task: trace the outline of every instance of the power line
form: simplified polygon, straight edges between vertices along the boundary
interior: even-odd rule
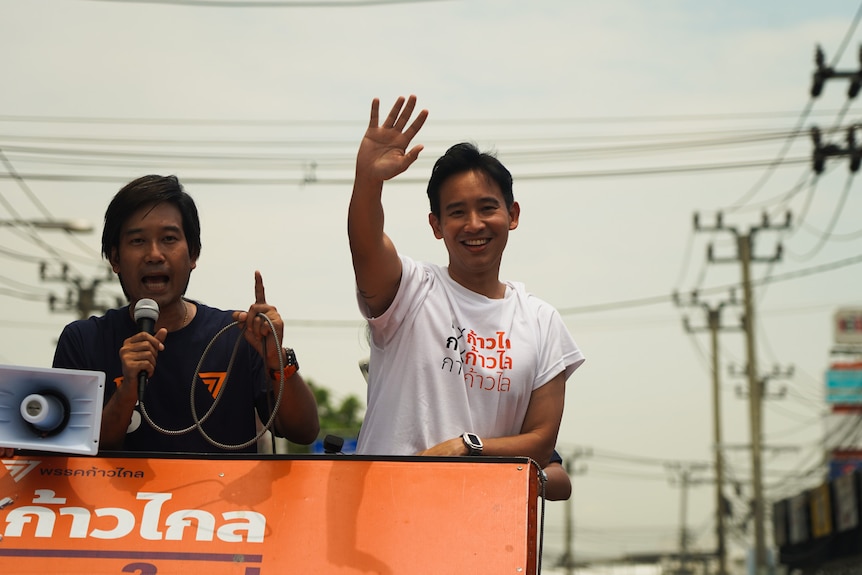
[[[344,139],[221,139],[212,137],[194,139],[134,138],[18,135],[1,134],[0,141],[6,154],[15,154],[19,161],[98,166],[102,168],[109,159],[126,160],[125,166],[151,162],[205,166],[210,169],[259,169],[267,167],[282,170],[289,164],[299,164],[303,168],[312,161],[319,169],[352,170],[355,158]],[[535,138],[522,135],[493,137],[496,146],[506,146],[505,158],[511,165],[544,163],[632,157],[684,151],[688,153],[703,149],[765,143],[775,140],[792,140],[796,134],[787,132],[735,131],[720,133],[705,137],[704,133],[599,135],[574,137],[569,135]],[[221,154],[197,152],[202,147],[230,148]],[[598,142],[617,142],[621,140],[628,142],[624,145],[599,145]],[[777,167],[774,160],[765,164],[760,160],[757,166]],[[594,143],[588,147],[575,144],[582,140]],[[344,151],[333,154],[330,149],[343,147]],[[435,144],[425,141],[426,147]],[[668,168],[659,168],[660,173]]]
[[[559,308],[559,314],[564,315],[571,315],[601,311],[608,311],[666,303],[673,303],[673,294],[667,295],[651,296],[627,300],[582,306],[563,308]],[[756,286],[780,282],[825,272],[857,264],[862,262],[862,255],[859,255],[811,267],[776,275],[759,280],[752,280],[752,285]],[[711,294],[726,291],[739,285],[737,283],[700,289],[700,294]]]
[[[730,120],[770,119],[797,118],[800,111],[781,111],[717,113],[645,115],[629,116],[625,115],[569,117],[523,117],[471,118],[462,119],[454,118],[435,118],[434,123],[441,126],[486,125],[496,126],[505,125],[544,125],[640,123],[670,122],[689,123],[695,121],[712,121],[724,124]],[[85,116],[27,115],[0,114],[0,122],[49,123],[74,124],[87,123],[99,124],[160,125],[171,127],[182,125],[217,126],[261,126],[265,127],[280,126],[363,126],[362,122],[354,120],[324,120],[290,119],[195,118],[181,117],[168,118],[148,117]],[[811,111],[811,115],[832,116],[836,114],[836,110]]]
[[[405,4],[433,3],[442,2],[448,0],[274,0],[270,1],[264,0],[88,0],[97,2],[132,4],[156,4],[181,6],[229,8],[342,8]]]
[[[747,203],[752,198],[757,195],[773,174],[776,168],[784,162],[792,144],[795,139],[795,135],[788,138],[774,160],[768,165],[766,170],[759,180],[727,209],[730,212],[734,212]],[[808,116],[813,105],[813,99],[811,99],[802,112],[793,131],[794,135],[798,133]]]
[[[819,253],[827,241],[832,238],[832,235],[839,218],[843,211],[844,205],[849,195],[850,188],[854,178],[851,173],[847,179],[839,201],[835,207],[831,218],[826,230],[818,237],[819,241],[808,251],[802,254],[795,254],[790,252],[791,257],[798,261],[807,261]]]
[[[549,173],[521,173],[516,175],[517,181],[542,181],[634,177],[674,174],[688,174],[761,168],[770,165],[773,161],[752,161],[729,163],[703,164],[642,168],[563,172]],[[311,184],[340,186],[351,185],[353,181],[353,176],[335,177],[326,177],[316,176],[310,181],[306,175],[291,177],[254,178],[250,177],[214,177],[184,176],[184,183],[199,185],[269,185],[284,186],[307,185]],[[31,181],[68,182],[113,183],[127,181],[127,176],[28,173],[18,176]],[[427,178],[406,176],[402,175],[393,180],[389,184],[427,184]],[[808,163],[809,158],[784,159],[784,165],[796,165]],[[0,179],[15,179],[8,174],[0,174]]]

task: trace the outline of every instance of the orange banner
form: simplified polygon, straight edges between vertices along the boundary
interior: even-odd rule
[[[359,456],[208,456],[198,459],[165,457],[76,457],[25,453],[2,461],[0,481],[0,574],[123,574],[192,573],[250,575],[297,573],[324,574],[532,574],[536,573],[538,468],[527,458],[370,458]]]

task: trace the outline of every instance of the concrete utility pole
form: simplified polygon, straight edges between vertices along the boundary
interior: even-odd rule
[[[742,233],[734,227],[724,226],[720,212],[714,227],[706,228],[700,227],[697,213],[694,220],[696,230],[729,231],[735,236],[737,251],[736,257],[719,259],[713,256],[712,245],[709,246],[708,257],[710,262],[740,262],[741,268],[746,341],[746,366],[749,388],[749,412],[751,432],[751,446],[754,531],[754,562],[757,575],[767,572],[768,566],[766,549],[762,467],[762,387],[758,379],[754,306],[750,273],[751,262],[776,262],[781,260],[781,246],[779,245],[775,255],[768,258],[755,258],[753,254],[754,238],[759,231],[789,229],[791,217],[789,211],[784,223],[777,226],[771,226],[768,217],[764,212],[760,226],[752,226],[748,233]]]
[[[97,290],[103,280],[96,278],[90,280],[88,286],[81,277],[71,277],[67,265],[62,265],[59,273],[49,273],[47,264],[43,262],[40,267],[40,280],[45,281],[52,281],[70,284],[65,299],[61,300],[53,295],[49,297],[49,309],[53,312],[67,313],[75,311],[78,319],[86,319],[96,312],[102,313],[113,307],[122,307],[124,304],[121,298],[116,298],[116,302],[110,303],[100,300],[97,295]],[[107,281],[113,281],[112,271],[108,268]]]
[[[680,503],[680,535],[679,568],[677,572],[681,575],[691,572],[685,567],[688,563],[688,544],[689,538],[687,526],[687,510],[688,490],[690,486],[694,481],[691,476],[695,471],[702,471],[708,468],[708,465],[704,463],[670,463],[665,466],[679,475],[680,494],[681,498]],[[672,477],[671,481],[674,485],[677,481]]]
[[[573,575],[575,567],[574,550],[574,516],[573,511],[574,489],[574,477],[586,472],[586,466],[574,466],[578,459],[592,455],[592,449],[587,449],[577,448],[569,457],[565,457],[564,462],[564,467],[569,476],[572,480],[572,495],[565,501],[564,516],[565,525],[564,534],[564,553],[561,559],[561,564],[565,570],[566,575]]]
[[[78,219],[20,219],[0,220],[0,227],[12,227],[30,231],[41,230],[54,230],[64,232],[68,234],[91,233],[94,228],[89,221]],[[84,319],[90,316],[88,312],[95,306],[95,290],[100,280],[94,280],[90,287],[86,288],[81,284],[79,278],[69,279],[69,265],[62,262],[60,275],[49,276],[46,262],[41,262],[40,267],[40,279],[44,281],[61,281],[67,283],[71,281],[75,283],[78,290],[78,307],[87,306],[87,308],[79,313],[79,318]],[[52,295],[48,302],[53,312],[59,301]],[[67,297],[67,305],[69,309],[63,311],[72,311],[72,295],[70,291]],[[48,250],[57,255],[56,251],[52,248]],[[42,242],[43,247],[49,245]]]
[[[712,307],[703,302],[699,302],[696,293],[692,294],[690,305],[700,305],[706,313],[707,319],[707,329],[710,333],[711,347],[712,392],[713,406],[713,428],[716,488],[716,552],[718,563],[717,575],[727,575],[727,556],[725,531],[725,507],[723,491],[724,483],[724,469],[722,444],[720,378],[720,368],[718,338],[718,332],[723,329],[741,330],[741,326],[733,327],[721,327],[721,312],[726,305],[737,305],[733,291],[729,300]],[[695,329],[690,326],[687,316],[684,320],[684,326],[687,332],[703,331],[703,328]]]

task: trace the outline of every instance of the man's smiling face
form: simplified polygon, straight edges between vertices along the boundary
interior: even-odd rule
[[[481,171],[468,171],[451,176],[440,186],[440,218],[430,214],[429,219],[436,238],[443,239],[449,253],[449,274],[463,285],[470,287],[472,280],[480,277],[497,279],[503,252],[507,243],[509,231],[518,226],[519,208],[517,201],[508,209],[499,185]]]

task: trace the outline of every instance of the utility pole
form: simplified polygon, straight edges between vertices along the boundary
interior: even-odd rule
[[[857,145],[856,138],[856,127],[855,125],[848,128],[845,149],[834,143],[823,144],[820,130],[815,125],[811,130],[811,134],[814,147],[812,155],[812,167],[816,174],[822,174],[825,168],[825,162],[828,157],[839,156],[845,156],[850,159],[849,166],[851,173],[856,173],[859,169],[862,162],[862,149]]]
[[[700,305],[706,313],[707,325],[705,329],[710,332],[713,412],[713,429],[716,487],[716,552],[718,563],[717,575],[727,575],[727,559],[725,517],[725,501],[723,493],[724,481],[723,444],[721,422],[721,409],[718,332],[723,329],[733,329],[739,331],[741,327],[721,327],[721,313],[725,305],[736,305],[735,292],[731,292],[729,300],[712,307],[703,302],[699,302],[696,292],[692,294],[690,305]],[[688,317],[684,317],[684,326],[687,332],[704,331],[704,328],[696,329],[689,326]],[[675,299],[679,305],[678,298],[675,294]]]
[[[100,300],[96,292],[103,279],[95,278],[86,283],[83,278],[70,276],[67,263],[62,265],[59,273],[49,273],[47,264],[43,261],[40,267],[40,280],[45,281],[52,281],[71,284],[67,290],[65,299],[61,300],[52,294],[49,298],[49,309],[53,312],[66,313],[75,311],[78,319],[87,319],[94,312],[103,312],[112,307],[120,307],[125,304],[118,297],[115,302],[111,303]],[[109,268],[107,275],[107,281],[113,281],[113,275]]]
[[[776,365],[771,372],[761,376],[758,380],[762,399],[782,399],[786,394],[786,387],[782,387],[778,392],[768,393],[768,382],[772,379],[787,379],[793,377],[794,371],[794,367],[791,365],[784,369]],[[729,371],[729,375],[734,376],[747,376],[747,373],[741,372],[731,365]],[[737,395],[741,397],[745,395],[743,390],[737,388]],[[789,450],[787,447],[769,447],[772,449]],[[762,448],[767,449],[765,444]]]
[[[707,469],[708,465],[704,463],[681,463],[677,462],[667,464],[666,467],[671,471],[679,475],[680,494],[681,498],[680,503],[680,536],[679,567],[677,571],[678,575],[686,575],[691,572],[687,569],[688,559],[688,544],[689,538],[687,526],[687,510],[688,490],[690,486],[694,481],[691,476],[694,472]],[[674,484],[678,481],[672,478],[671,481]]]
[[[709,245],[708,256],[710,262],[740,262],[741,268],[743,294],[744,324],[746,338],[746,367],[749,389],[749,416],[750,420],[754,534],[754,556],[755,574],[760,575],[766,572],[768,568],[765,535],[765,521],[762,467],[762,390],[758,378],[754,306],[751,282],[750,269],[752,262],[776,262],[781,260],[782,251],[779,243],[775,255],[765,258],[754,257],[754,240],[758,232],[765,230],[784,230],[790,227],[791,215],[787,212],[785,222],[776,226],[770,225],[768,215],[764,212],[760,226],[751,226],[749,233],[742,233],[737,228],[723,225],[720,212],[717,217],[715,227],[705,228],[700,226],[697,213],[694,220],[696,230],[721,231],[730,231],[736,239],[737,254],[734,258],[714,258],[712,244]]]
[[[567,473],[572,480],[572,495],[565,501],[564,514],[565,527],[564,532],[564,553],[561,559],[561,564],[565,570],[566,575],[573,575],[575,566],[574,551],[574,516],[573,511],[574,489],[574,476],[579,475],[586,472],[586,466],[582,465],[575,467],[575,463],[578,459],[592,455],[592,450],[588,448],[578,448],[570,456],[564,459],[564,467]]]
[[[813,98],[817,98],[821,95],[825,82],[828,80],[841,78],[850,80],[847,93],[848,99],[854,99],[859,93],[862,86],[862,46],[858,54],[860,66],[858,70],[849,70],[839,71],[834,69],[834,67],[827,65],[825,55],[821,47],[818,45],[815,51],[815,62],[816,68],[813,74],[812,83],[810,93]]]

